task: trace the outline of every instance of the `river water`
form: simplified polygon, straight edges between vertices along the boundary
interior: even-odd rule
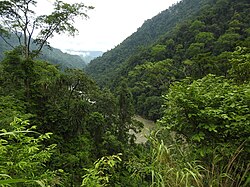
[[[134,117],[134,119],[144,124],[144,126],[140,133],[135,134],[136,138],[135,144],[136,143],[145,143],[147,141],[147,137],[146,139],[145,135],[148,135],[151,129],[155,127],[155,123],[153,121],[145,119],[140,116],[138,116],[138,115]]]

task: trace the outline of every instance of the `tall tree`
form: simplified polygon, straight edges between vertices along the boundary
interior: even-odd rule
[[[4,41],[10,45],[7,38],[9,34],[14,34],[17,38],[20,44],[23,48],[23,54],[26,59],[36,57],[45,45],[48,44],[48,39],[53,37],[55,33],[56,34],[66,33],[70,35],[74,36],[78,31],[74,25],[74,19],[77,17],[88,18],[86,11],[94,8],[91,6],[86,6],[82,3],[77,3],[71,4],[58,0],[56,0],[54,4],[54,8],[52,13],[48,15],[42,15],[36,16],[34,9],[37,4],[37,0],[4,0],[0,2],[0,14],[1,18],[0,23],[0,37],[4,39]],[[31,49],[31,38],[35,38],[36,47],[35,49]],[[16,46],[12,46],[13,48]]]
[[[134,115],[133,100],[132,95],[125,81],[124,79],[118,91],[118,99],[119,105],[118,103],[119,109],[119,113],[118,111],[119,118],[118,135],[121,141],[126,141],[128,137],[128,134],[127,134],[132,125],[132,116]]]
[[[86,6],[82,3],[77,3],[71,4],[58,0],[56,0],[54,4],[54,8],[51,14],[47,15],[41,15],[37,16],[34,9],[37,4],[37,0],[4,0],[0,2],[0,37],[7,43],[11,45],[8,41],[8,36],[15,35],[19,43],[19,47],[18,48],[20,53],[23,58],[21,58],[22,69],[24,74],[24,79],[25,95],[28,100],[30,96],[32,82],[32,78],[34,73],[33,65],[34,63],[33,59],[38,56],[43,47],[48,44],[48,39],[53,37],[55,33],[56,34],[66,33],[73,36],[78,32],[74,25],[74,19],[77,17],[88,18],[86,11],[94,7]],[[33,38],[35,45],[31,43]],[[16,46],[11,46],[16,49]]]

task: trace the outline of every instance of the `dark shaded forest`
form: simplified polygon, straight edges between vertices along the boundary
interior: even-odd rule
[[[73,25],[75,17],[88,18],[86,11],[91,11],[92,7],[80,3],[70,4],[56,0],[52,14],[35,17],[34,12],[29,7],[36,4],[36,0],[26,1],[9,0],[0,2],[0,35],[3,42],[10,41],[13,36],[20,40],[12,49],[3,49],[0,67],[0,138],[0,186],[80,186],[95,187],[102,186],[161,187],[165,186],[174,187],[190,186],[205,187],[246,187],[250,185],[250,138],[250,3],[246,0],[185,0],[181,1],[147,21],[133,34],[116,47],[91,62],[84,70],[80,67],[74,69],[67,65],[61,68],[52,64],[52,58],[60,62],[63,57],[51,54],[50,58],[41,59],[39,56],[47,45],[46,41],[56,33],[66,33],[73,35],[77,30]],[[143,128],[143,124],[135,119],[136,114],[156,122],[155,126],[146,137],[148,141],[136,144],[136,136]],[[34,39],[32,28],[40,30],[40,34]],[[76,63],[77,59],[65,59]],[[31,18],[25,21],[22,17]]]

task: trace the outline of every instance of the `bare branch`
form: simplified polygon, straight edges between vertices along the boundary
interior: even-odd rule
[[[21,47],[22,43],[21,40],[22,36],[22,33],[17,31],[16,28],[14,33],[18,39],[19,44]]]
[[[6,44],[7,44],[12,48],[14,49],[15,48],[12,44],[7,41],[5,37],[3,37],[0,33],[0,36]]]

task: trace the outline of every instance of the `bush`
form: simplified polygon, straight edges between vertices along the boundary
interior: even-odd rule
[[[34,131],[36,127],[35,126],[28,128],[29,125],[28,121],[24,121],[15,117],[15,120],[10,124],[13,130],[14,131],[6,131],[5,129],[1,130],[0,137],[0,184],[4,185],[9,184],[20,184],[17,186],[35,186],[32,184],[36,183],[41,186],[57,184],[59,183],[58,179],[55,172],[50,171],[46,169],[45,165],[50,159],[55,145],[51,145],[47,147],[42,146],[41,142],[49,138],[52,133],[40,134]]]
[[[165,97],[166,101],[166,107],[164,116],[160,123],[169,129],[185,136],[186,140],[190,143],[194,144],[197,148],[197,150],[201,156],[212,153],[215,147],[219,145],[223,147],[228,147],[227,151],[223,153],[229,156],[242,144],[244,144],[245,154],[249,154],[249,146],[250,124],[250,84],[245,84],[237,85],[223,77],[217,77],[213,75],[209,75],[201,79],[192,82],[187,79],[172,86],[169,92]]]

